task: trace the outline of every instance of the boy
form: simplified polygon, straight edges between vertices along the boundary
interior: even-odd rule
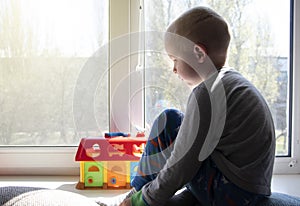
[[[255,87],[235,70],[224,67],[230,38],[227,25],[223,18],[211,9],[204,7],[196,7],[185,12],[168,27],[165,39],[165,48],[174,63],[173,72],[178,75],[184,82],[194,88],[187,103],[187,110],[182,122],[178,121],[182,115],[174,110],[170,112],[179,114],[172,117],[169,110],[156,120],[157,124],[153,126],[152,131],[159,130],[148,142],[143,156],[140,161],[138,175],[133,182],[134,190],[132,196],[124,200],[120,205],[122,206],[159,205],[255,205],[260,198],[271,194],[270,187],[275,154],[275,138],[273,121],[268,107],[264,99]],[[180,124],[169,129],[167,128],[171,121],[180,122]],[[183,187],[187,188],[177,195],[173,195]]]

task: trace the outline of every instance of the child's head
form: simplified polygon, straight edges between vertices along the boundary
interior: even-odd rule
[[[169,33],[178,35],[188,39],[195,44],[194,48],[194,52],[205,52],[205,54],[209,56],[210,59],[216,68],[216,69],[220,69],[225,64],[227,53],[228,46],[230,41],[230,35],[228,29],[227,23],[221,16],[211,9],[206,7],[196,7],[187,11],[180,16],[168,27],[167,32]],[[176,41],[172,43],[176,43]]]

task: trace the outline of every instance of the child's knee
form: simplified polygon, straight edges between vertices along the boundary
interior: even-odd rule
[[[182,122],[184,115],[180,110],[175,109],[171,108],[173,109],[165,109],[161,114],[159,117],[159,120],[163,120],[165,123],[165,128],[171,129],[175,129],[179,128]]]

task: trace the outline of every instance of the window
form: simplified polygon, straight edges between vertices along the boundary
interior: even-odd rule
[[[145,30],[158,31],[164,32],[168,24],[178,15],[188,8],[198,5],[205,5],[210,6],[220,13],[228,22],[232,31],[232,37],[231,46],[229,52],[229,60],[228,64],[238,70],[251,81],[252,81],[265,97],[271,109],[276,129],[276,156],[274,173],[299,173],[299,168],[297,165],[300,156],[299,137],[300,132],[299,127],[299,118],[300,112],[298,108],[300,103],[299,96],[299,80],[300,76],[297,69],[299,64],[299,38],[297,35],[299,32],[299,2],[295,1],[247,0],[214,1],[208,0],[196,0],[166,1],[151,0],[144,1],[145,25]],[[146,95],[145,112],[146,126],[151,124],[153,117],[166,107],[173,106],[184,111],[184,102],[187,96],[187,88],[178,88],[178,80],[173,79],[168,62],[168,58],[164,52],[157,52],[149,50],[145,56],[145,91]],[[151,34],[147,39],[147,32],[145,38],[146,45],[155,48],[162,43],[156,39],[151,39]],[[158,73],[161,78],[156,78]],[[156,15],[158,11],[161,15]]]
[[[291,67],[291,50],[290,46],[291,28],[290,22],[291,16],[290,7],[290,1],[256,0],[233,0],[227,1],[193,0],[167,1],[152,0],[144,1],[145,5],[145,30],[164,31],[168,24],[181,13],[192,7],[200,5],[204,5],[212,7],[226,19],[230,27],[231,33],[231,46],[229,50],[229,59],[228,64],[239,71],[255,85],[261,92],[267,101],[272,111],[276,129],[276,156],[291,156],[290,127],[290,108],[292,96],[290,95]],[[183,111],[188,92],[188,88],[184,88],[180,82],[172,75],[171,66],[168,62],[168,57],[164,53],[152,51],[146,54],[145,60],[146,98],[146,120],[147,124],[151,124],[153,117],[158,114],[161,110],[167,107],[174,106]],[[148,45],[163,44],[155,39],[145,37]],[[156,15],[158,11],[161,15]]]
[[[109,125],[108,110],[108,73],[107,69],[109,26],[108,16],[109,14],[108,0],[91,0],[87,1],[75,0],[50,0],[42,1],[34,0],[18,1],[0,0],[0,116],[0,154],[3,163],[0,167],[0,173],[13,173],[27,174],[42,173],[41,167],[50,174],[56,171],[55,167],[62,168],[61,171],[65,172],[67,167],[75,167],[73,163],[75,148],[65,146],[77,146],[81,136],[95,136],[108,130]],[[34,166],[34,172],[26,169]],[[107,54],[100,57],[100,53]],[[86,90],[93,91],[87,94]]]
[[[0,7],[0,58],[0,92],[1,96],[0,145],[9,146],[56,146],[77,145],[80,136],[97,135],[108,129],[108,77],[106,69],[99,61],[105,62],[96,55],[100,47],[108,43],[108,2],[104,0],[79,1],[59,0],[40,1],[36,0],[18,1],[0,0]],[[92,76],[87,76],[88,71],[95,75],[97,68],[102,77],[101,85],[92,85],[93,81]],[[97,122],[101,125],[101,129],[88,118],[88,112],[97,112]],[[90,97],[84,90],[91,89],[95,88]],[[88,100],[94,100],[92,105],[87,105]],[[73,110],[76,116],[73,118]],[[94,68],[91,72],[90,66]]]
[[[0,0],[0,105],[1,118],[0,123],[0,174],[60,175],[79,174],[79,164],[74,161],[76,150],[81,137],[102,135],[106,131],[130,131],[129,116],[137,123],[132,125],[142,125],[141,121],[143,117],[141,112],[142,105],[140,101],[142,93],[138,92],[132,100],[129,92],[137,82],[131,85],[128,78],[132,68],[136,69],[137,55],[129,55],[131,44],[129,34],[139,30],[139,16],[140,6],[138,0],[104,0],[72,1],[68,0],[40,1],[36,0],[16,1]],[[139,99],[133,113],[129,115],[129,110],[126,104],[131,101],[136,104],[135,99]]]
[[[299,53],[299,26],[300,5],[299,1],[259,0],[232,0],[228,1],[192,0],[167,1],[153,0],[92,0],[84,1],[54,0],[41,2],[37,0],[16,1],[0,0],[0,156],[1,160],[0,174],[79,174],[79,165],[73,161],[80,137],[87,136],[102,135],[104,131],[129,131],[134,134],[139,126],[149,129],[156,115],[165,107],[175,107],[184,111],[189,91],[171,71],[170,61],[163,51],[163,44],[159,44],[160,40],[140,31],[154,31],[163,32],[172,19],[188,8],[197,5],[203,4],[212,6],[228,20],[234,32],[230,54],[229,64],[239,70],[253,82],[265,96],[272,110],[276,126],[277,144],[277,156],[274,172],[295,173],[300,171],[297,162],[300,156],[299,140],[300,128],[300,72],[295,69],[300,64]],[[264,65],[266,74],[257,76],[253,71],[257,73],[261,71],[258,62]],[[240,61],[250,63],[236,64]],[[289,8],[295,9],[293,14]]]

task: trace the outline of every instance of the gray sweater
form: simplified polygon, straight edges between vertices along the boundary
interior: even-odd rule
[[[174,195],[175,192],[189,182],[197,173],[203,160],[210,156],[222,173],[232,182],[238,186],[250,192],[267,195],[271,193],[270,189],[275,153],[275,138],[273,120],[269,109],[264,99],[255,87],[240,74],[232,69],[226,68],[222,68],[219,73],[214,74],[207,80],[196,87],[192,92],[188,101],[186,113],[175,142],[174,148],[170,157],[164,167],[159,173],[156,179],[145,185],[142,189],[142,193],[143,197],[149,205],[161,205]]]

